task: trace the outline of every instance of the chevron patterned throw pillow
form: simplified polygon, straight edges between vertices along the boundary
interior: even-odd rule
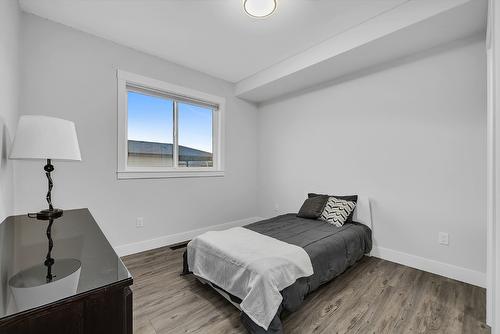
[[[322,213],[319,219],[329,223],[338,227],[342,227],[351,213],[355,208],[357,202],[342,200],[331,196],[328,200]]]

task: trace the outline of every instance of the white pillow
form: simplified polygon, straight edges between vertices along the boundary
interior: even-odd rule
[[[343,226],[350,214],[352,213],[356,206],[356,202],[343,200],[330,196],[321,215],[319,219],[339,227]]]

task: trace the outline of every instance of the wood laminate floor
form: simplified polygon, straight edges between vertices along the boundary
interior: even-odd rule
[[[485,310],[486,298],[484,289],[411,268],[376,258],[367,257],[335,279],[307,297],[300,309],[283,320],[286,334],[324,333],[464,333],[471,334],[490,333],[490,329],[485,324]],[[246,333],[239,320],[239,311],[209,287],[198,282],[192,275],[180,277],[183,248],[175,250],[163,248],[125,257],[124,261],[134,278],[133,292],[134,302],[134,334],[215,333]]]

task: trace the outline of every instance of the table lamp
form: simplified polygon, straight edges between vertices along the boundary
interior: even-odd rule
[[[55,171],[51,160],[57,160],[70,161],[74,160],[81,161],[81,156],[75,126],[73,122],[53,117],[33,115],[20,116],[9,159],[34,160],[42,159],[47,161],[44,169],[48,182],[48,191],[46,197],[48,204],[48,209],[47,209],[31,215],[41,220],[52,220],[62,216],[63,210],[54,208],[52,204],[51,192],[53,187],[51,172]]]

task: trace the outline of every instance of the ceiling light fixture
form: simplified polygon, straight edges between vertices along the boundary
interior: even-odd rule
[[[253,17],[261,18],[269,16],[274,13],[277,5],[275,0],[244,0],[244,9],[247,14]]]

